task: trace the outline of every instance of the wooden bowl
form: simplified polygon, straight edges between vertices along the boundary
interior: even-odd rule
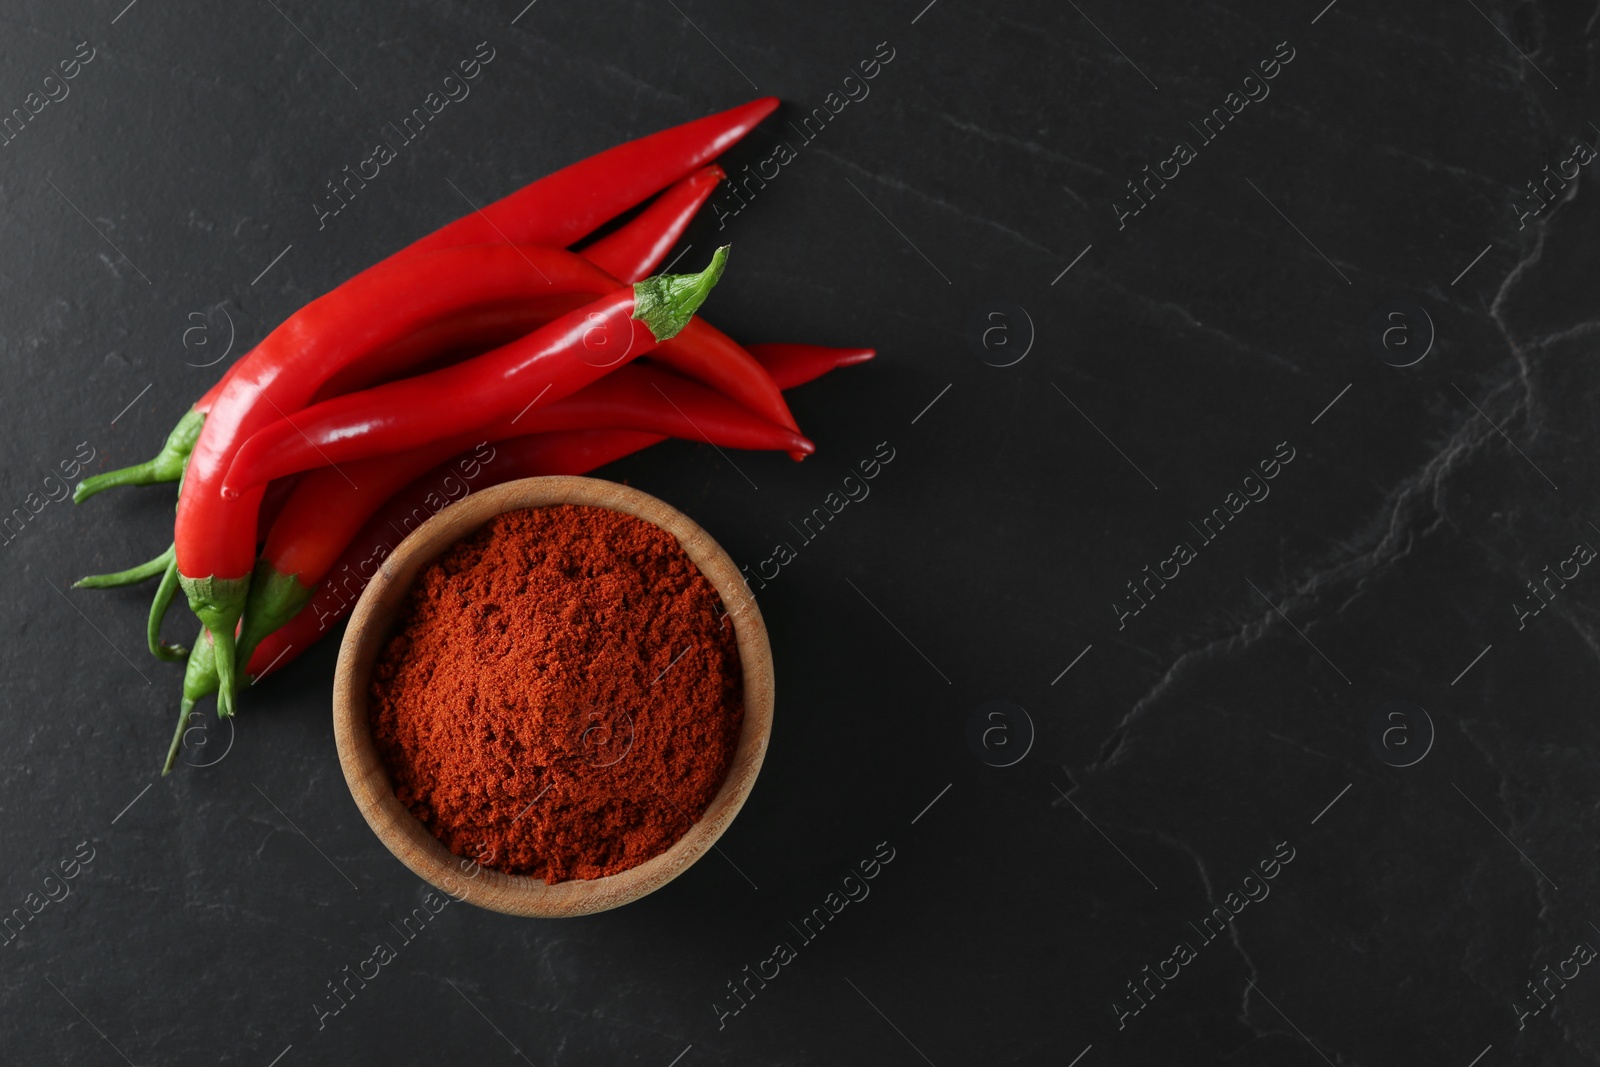
[[[334,685],[334,729],[340,763],[358,808],[384,845],[418,876],[456,899],[512,915],[546,917],[578,916],[615,908],[646,895],[678,876],[712,847],[744,804],[761,766],[771,731],[774,702],[774,676],[770,647],[762,616],[736,565],[710,535],[682,513],[646,493],[608,481],[579,477],[539,477],[510,482],[475,493],[439,512],[404,539],[371,580],[354,609],[340,649]],[[501,873],[454,855],[397,799],[386,767],[372,739],[368,717],[368,680],[377,657],[395,628],[397,614],[416,575],[436,557],[498,515],[509,511],[563,504],[600,506],[639,518],[671,533],[719,594],[734,623],[743,676],[743,725],[728,774],[703,816],[668,850],[616,875],[546,884],[542,879]]]

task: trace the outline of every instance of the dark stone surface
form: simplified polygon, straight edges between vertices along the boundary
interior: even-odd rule
[[[141,653],[145,591],[65,592],[74,577],[149,556],[169,540],[171,494],[157,489],[47,506],[0,550],[9,595],[0,642],[2,909],[20,908],[85,841],[93,861],[2,949],[0,1043],[6,1062],[710,1064],[1589,1064],[1600,1058],[1600,972],[1586,966],[1519,1028],[1527,981],[1600,940],[1595,765],[1600,579],[1584,567],[1537,616],[1525,583],[1596,543],[1595,201],[1589,165],[1519,229],[1527,183],[1596,139],[1593,5],[1310,3],[897,5],[581,4],[220,5],[22,0],[3,16],[0,111],[10,112],[83,40],[95,56],[0,154],[4,218],[0,505],[18,507],[85,441],[98,471],[143,458],[219,369],[190,366],[238,352],[311,297],[464,209],[460,192],[481,203],[596,149],[768,92],[787,107],[730,157],[733,171],[794,140],[799,156],[721,231],[709,216],[688,235],[691,262],[726,237],[737,247],[708,315],[737,337],[878,345],[880,360],[801,390],[794,408],[821,451],[804,465],[674,443],[606,470],[688,511],[752,567],[787,540],[798,554],[760,594],[779,664],[778,724],[762,779],[720,850],[653,897],[608,915],[544,924],[452,905],[410,944],[393,930],[424,887],[381,848],[349,800],[330,736],[331,643],[250,694],[226,759],[158,781],[179,675]],[[325,185],[483,40],[497,53],[475,86],[323,229],[314,207]],[[896,458],[812,544],[790,527],[882,441]],[[894,861],[809,945],[791,928],[883,841]],[[1023,707],[1035,735],[1021,760],[968,746],[970,717],[990,700]],[[798,145],[795,123],[886,40],[895,58],[811,143]],[[1193,128],[1282,43],[1294,56],[1210,144]],[[315,1003],[382,941],[399,956],[320,1030]],[[715,1004],[782,940],[799,956],[720,1029]],[[1120,230],[1115,203],[1181,139],[1195,156]],[[1275,850],[1292,857],[1213,941],[1196,929]],[[1186,541],[1195,554],[1140,612],[1125,586]],[[1139,1012],[1127,984],[1163,966],[1181,941],[1194,953]],[[1193,528],[1234,492],[1266,492],[1207,541]],[[1402,301],[1406,310],[1385,354],[1369,344],[1370,321]],[[1275,449],[1294,456],[1269,483],[1244,480]],[[1026,726],[1009,710],[988,736],[1020,745]]]

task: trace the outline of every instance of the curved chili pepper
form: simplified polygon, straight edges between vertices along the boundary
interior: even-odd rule
[[[448,503],[442,492],[456,499],[449,482],[469,491],[524,477],[586,473],[666,439],[660,435],[635,431],[582,430],[528,435],[500,443],[488,460],[472,455],[456,458],[418,478],[385,502],[328,568],[306,609],[297,613],[284,625],[261,639],[248,659],[245,673],[256,682],[297,658],[337,624],[352,607],[379,564],[408,532]],[[766,364],[783,390],[803,385],[835,368],[871,358],[871,349],[827,349],[814,346],[765,346],[769,351],[782,348],[803,349],[805,358],[792,358],[792,353],[778,353]],[[194,703],[218,689],[211,644],[203,628],[189,656],[178,723],[163,774],[171,769]],[[479,484],[467,486],[458,472],[470,470],[487,477]]]
[[[699,274],[658,276],[612,292],[553,321],[521,339],[470,360],[431,372],[322,402],[261,429],[239,447],[221,484],[222,496],[239,496],[270,480],[307,469],[384,454],[445,439],[571,394],[627,360],[643,355],[681,331],[721,276],[728,252],[725,245],[716,251],[709,266]]]
[[[260,557],[276,571],[312,586],[323,577],[334,558],[383,502],[425,472],[477,443],[497,443],[530,435],[591,429],[641,432],[657,438],[676,437],[722,447],[755,450],[814,451],[814,444],[799,435],[771,424],[703,386],[662,369],[635,363],[597,381],[564,399],[533,410],[522,417],[501,420],[434,444],[350,463],[341,470],[325,466],[304,473],[268,534]]]
[[[306,473],[269,534],[252,579],[237,643],[237,659],[247,663],[258,642],[300,612],[338,555],[382,503],[415,478],[477,442],[487,444],[526,436],[591,428],[633,431],[700,441],[720,447],[756,450],[813,451],[815,447],[800,435],[772,425],[711,390],[667,370],[635,363],[607,376],[564,399],[533,410],[524,417],[506,419],[424,447],[354,462],[342,468],[322,467]]]
[[[713,164],[676,183],[634,219],[577,253],[613,278],[612,288],[644,279],[660,263],[726,172]],[[439,338],[448,334],[448,345],[464,350],[508,343],[583,303],[583,295],[603,293],[606,281],[594,275],[583,292],[571,297],[536,297],[504,306],[477,309],[467,317],[420,330],[394,344],[376,361],[385,373],[407,369],[445,349]],[[368,367],[356,367],[334,376],[319,390],[318,399],[326,399],[378,385]],[[195,404],[195,410],[205,413],[225,382],[220,382]]]
[[[416,369],[438,369],[458,360],[461,353],[504,346],[583,304],[589,296],[616,290],[617,284],[609,274],[578,261],[560,280],[561,287],[580,286],[577,290],[554,295],[544,294],[468,308],[417,330],[331,375],[318,389],[313,400],[320,402],[370,388],[379,380]],[[749,352],[701,318],[693,318],[679,335],[661,343],[651,354],[652,359],[708,385],[777,424],[798,432],[798,427],[777,385]],[[189,453],[168,448],[159,459],[165,468],[180,472]],[[113,484],[149,484],[143,481],[118,481]],[[790,454],[798,459],[806,454],[798,451]],[[197,418],[193,425],[198,432],[201,420]]]
[[[686,177],[667,189],[639,215],[577,253],[611,277],[613,289],[620,283],[632,284],[650,275],[673,247],[698,210],[726,173],[714,164]],[[502,346],[586,302],[582,293],[563,297],[547,297],[483,309],[417,332],[391,347],[380,360],[388,368],[413,368],[431,358],[440,366],[457,361],[461,354]],[[318,401],[375,386],[370,374],[336,374],[318,391]],[[603,292],[606,282],[595,275],[589,294]]]
[[[582,306],[588,298],[616,290],[618,282],[595,268],[583,292],[483,307],[411,336],[378,357],[384,362],[413,368],[421,359],[412,349],[437,353],[438,367],[450,365],[462,353],[502,347],[548,324],[552,318]],[[779,389],[764,368],[744,348],[702,318],[696,317],[675,337],[661,343],[650,355],[650,359],[709,386],[773,423],[798,432],[798,426]],[[318,391],[317,403],[368,388],[370,373],[363,366],[355,373],[336,376]]]
[[[436,230],[367,270],[376,270],[399,259],[447,248],[481,245],[533,245],[563,248],[680,179],[703,177],[692,173],[744,137],[779,106],[778,97],[763,97],[725,111],[620,144],[554,172],[489,205]],[[622,240],[644,244],[651,238],[642,222]],[[207,411],[225,383],[219,382],[195,407]],[[664,216],[653,215],[650,223],[660,224]]]
[[[710,161],[745,136],[780,104],[777,97],[766,97],[610,148],[537,180],[510,195],[438,229],[368,269],[372,271],[401,259],[447,247],[505,243],[564,247]],[[252,357],[253,351],[234,363],[179,422],[159,454],[152,460],[88,479],[74,492],[77,502],[113,486],[154,484],[178,479],[202,422],[235,373]]]
[[[595,259],[596,244],[578,253],[599,268],[584,291],[475,308],[411,335],[363,364],[334,375],[317,393],[317,403],[373,387],[372,362],[390,369],[413,368],[431,356],[446,367],[464,352],[476,352],[509,344],[587,302],[585,297],[618,287],[604,253]],[[752,355],[706,320],[696,317],[678,335],[660,343],[651,358],[732,398],[769,421],[796,432],[800,429],[778,386]],[[650,257],[658,261],[676,242],[659,218],[646,219],[651,210],[670,198],[686,211],[674,223],[679,233],[694,213],[684,202],[700,173],[680,183],[615,234],[624,246],[642,248],[655,242],[659,252]],[[628,274],[650,269],[650,264],[642,259]],[[806,452],[794,451],[791,458],[804,459]]]
[[[633,283],[651,274],[675,245],[700,208],[726,176],[721,166],[711,165],[672,185],[630,222],[579,250],[580,255],[624,283]]]
[[[190,455],[181,486],[175,540],[181,584],[194,611],[206,622],[219,646],[217,659],[223,680],[218,709],[231,715],[233,690],[232,636],[248,588],[261,486],[241,499],[228,499],[219,491],[234,454],[255,430],[290,412],[299,411],[328,379],[344,368],[363,365],[377,372],[386,349],[418,330],[477,307],[580,290],[601,272],[570,252],[533,246],[497,246],[448,249],[409,257],[386,268],[365,273],[304,307],[265,338],[219,396]]]

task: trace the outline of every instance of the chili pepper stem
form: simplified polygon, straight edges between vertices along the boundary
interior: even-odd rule
[[[297,575],[287,575],[277,571],[267,560],[258,561],[251,584],[236,649],[235,660],[238,664],[247,665],[260,642],[295,616],[310,600],[314,591],[300,582]]]
[[[175,731],[171,740],[162,771],[163,778],[170,774],[182,745],[182,741],[188,725],[188,720],[195,702],[186,695],[180,701],[180,713]]]
[[[232,717],[237,686],[235,663],[235,633],[247,599],[250,582],[250,575],[239,578],[219,578],[215,576],[192,578],[180,575],[180,582],[192,609],[211,635],[218,679],[218,715],[223,718]]]
[[[179,587],[179,578],[175,555],[170,548],[167,553],[172,556],[168,563],[152,603],[147,623],[147,642],[150,652],[159,660],[173,662],[184,658],[189,652],[183,645],[170,644],[162,640],[160,632],[162,623],[172,600]]]
[[[154,458],[138,464],[86,478],[75,487],[73,498],[76,504],[108,488],[133,485],[147,485],[176,481],[181,477],[185,465],[203,426],[205,415],[191,408],[169,434],[161,450]]]
[[[658,342],[671,339],[683,329],[714,288],[722,275],[727,261],[730,244],[717,248],[707,268],[696,274],[673,275],[669,274],[657,275],[634,284],[634,318],[644,322]]]
[[[175,547],[170,545],[165,551],[153,559],[122,571],[96,575],[87,576],[73,583],[73,588],[112,588],[135,584],[163,574],[175,558]]]
[[[180,716],[168,750],[162,771],[163,777],[170,773],[176,761],[193,707],[199,699],[215,690],[216,678],[210,644],[206,639],[206,630],[202,628],[196,639],[186,668],[180,704]]]

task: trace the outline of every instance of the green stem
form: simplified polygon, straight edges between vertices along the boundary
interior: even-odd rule
[[[223,718],[232,717],[237,690],[236,651],[236,631],[247,600],[250,583],[249,574],[239,578],[220,578],[213,576],[190,578],[180,574],[179,581],[187,596],[191,608],[210,633],[212,639],[218,679],[218,715]]]
[[[183,684],[179,719],[169,747],[162,771],[163,777],[170,773],[176,761],[193,707],[197,701],[215,689],[216,681],[211,645],[206,639],[206,630],[202,628],[196,639],[187,665]]]
[[[730,246],[724,245],[716,250],[707,268],[697,274],[659,275],[644,279],[634,284],[635,302],[633,318],[643,321],[658,342],[668,340],[680,332],[707,298],[723,274]]]
[[[147,624],[147,642],[150,652],[159,660],[173,662],[184,658],[189,652],[183,645],[170,644],[162,640],[160,633],[162,623],[172,600],[179,587],[179,578],[174,554],[165,570],[151,606]]]
[[[180,713],[175,731],[169,746],[166,758],[161,772],[163,777],[170,774],[182,745],[183,737],[187,729],[189,717],[194,703],[185,696],[180,700]]]
[[[154,458],[138,464],[86,478],[75,487],[73,499],[76,504],[108,488],[130,485],[147,485],[180,480],[188,457],[200,433],[205,417],[203,413],[190,409],[169,434],[161,450]]]
[[[170,545],[160,555],[136,566],[119,572],[87,576],[74,583],[72,588],[111,588],[135,584],[163,574],[175,559],[175,547]]]

